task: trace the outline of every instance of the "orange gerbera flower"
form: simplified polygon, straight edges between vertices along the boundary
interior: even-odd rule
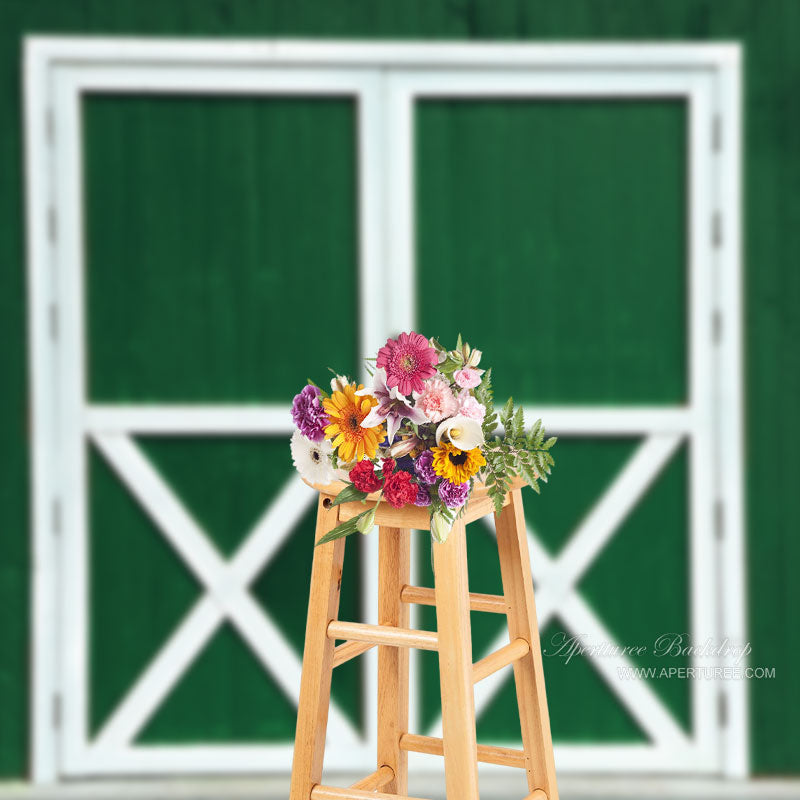
[[[331,396],[323,401],[324,409],[331,421],[324,429],[325,438],[332,440],[332,446],[338,449],[339,462],[349,462],[362,459],[365,455],[371,459],[375,457],[378,445],[384,439],[384,424],[367,428],[361,426],[361,422],[366,418],[372,408],[379,401],[373,396],[356,396],[355,392],[363,389],[363,385],[344,385],[343,391],[334,391]]]

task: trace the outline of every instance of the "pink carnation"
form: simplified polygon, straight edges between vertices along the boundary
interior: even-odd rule
[[[447,381],[441,378],[437,377],[426,381],[424,387],[415,404],[415,408],[421,409],[430,422],[439,422],[456,414],[458,407],[456,399]]]
[[[486,410],[484,405],[482,404],[466,390],[460,392],[457,399],[458,405],[458,412],[463,416],[477,421],[481,424],[485,417]]]
[[[484,370],[479,370],[473,367],[466,367],[456,371],[453,376],[456,384],[463,389],[471,389],[477,387],[481,382],[481,376]]]

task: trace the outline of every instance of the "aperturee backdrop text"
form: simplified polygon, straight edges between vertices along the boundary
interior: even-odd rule
[[[397,509],[409,504],[430,508],[432,538],[444,542],[455,520],[467,505],[476,479],[484,482],[498,512],[514,476],[521,476],[537,493],[554,463],[550,450],[557,439],[546,437],[539,419],[526,434],[521,406],[515,408],[511,397],[498,415],[494,409],[490,371],[479,368],[481,353],[459,339],[454,350],[446,350],[438,342],[411,331],[389,340],[366,365],[373,382],[369,388],[338,375],[332,380],[330,394],[310,381],[294,399],[291,412],[296,427],[291,440],[292,460],[300,474],[307,482],[323,486],[339,479],[349,484],[337,495],[334,504],[362,500],[374,492]],[[321,544],[357,531],[368,533],[374,525],[375,507],[370,508],[335,528],[317,543]],[[500,424],[505,435],[495,435]]]

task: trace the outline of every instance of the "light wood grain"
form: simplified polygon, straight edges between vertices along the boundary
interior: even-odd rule
[[[366,497],[366,502],[355,501],[339,505],[339,519],[342,523],[372,508],[376,508],[375,525],[398,528],[409,528],[413,530],[426,530],[430,529],[429,509],[410,505],[395,509],[385,501],[378,502],[379,493],[372,493]],[[473,487],[469,502],[461,520],[466,524],[494,512],[494,507],[484,484],[476,482]],[[327,485],[308,484],[314,488],[330,496],[334,496],[349,484],[335,482]],[[513,478],[511,488],[520,488],[526,484],[521,478]],[[509,503],[510,491],[504,502]]]
[[[475,611],[504,614],[507,610],[505,597],[498,595],[475,593],[469,593],[470,610]],[[431,606],[435,606],[435,590],[431,588],[406,585],[401,592],[401,598],[404,603],[410,603]]]
[[[314,548],[297,722],[289,800],[308,800],[313,786],[321,781],[327,723],[335,642],[326,635],[328,625],[338,614],[345,539],[341,539]],[[317,540],[338,524],[338,507],[325,508],[325,495],[319,497],[316,531]]]
[[[548,800],[548,796],[544,791],[540,789],[536,789],[523,800]]]
[[[401,795],[348,788],[340,788],[322,785],[316,785],[310,793],[311,800],[422,800],[419,798],[413,798]]]
[[[517,489],[511,493],[511,501],[496,518],[497,539],[504,593],[509,605],[508,620],[510,639],[524,638],[530,645],[529,654],[514,662],[514,673],[524,750],[527,758],[527,776],[529,791],[543,790],[549,800],[558,800],[558,794],[538,628],[521,491]]]
[[[477,744],[477,761],[484,763],[489,763],[516,768],[525,769],[526,765],[525,754],[523,750],[504,747]],[[400,748],[408,751],[441,756],[445,753],[442,738],[414,734],[404,734],[400,740]]]
[[[472,672],[472,655],[465,524],[462,520],[457,520],[446,541],[432,544],[433,553],[438,637],[446,790],[448,798],[459,800],[478,800],[477,750]]]
[[[528,654],[530,649],[527,640],[518,638],[508,644],[483,658],[473,665],[473,682],[476,683]]]
[[[384,527],[405,528],[420,530],[428,530],[430,525],[429,509],[410,505],[405,506],[399,509],[395,509],[385,501],[377,503],[370,501],[363,503],[359,501],[340,504],[340,519],[345,521],[357,516],[370,508],[376,508],[375,519],[375,525]]]
[[[359,781],[351,785],[351,789],[370,791],[379,791],[385,788],[394,780],[395,774],[393,769],[387,765],[383,765],[374,772]]]
[[[392,627],[362,623],[334,621],[327,627],[327,635],[330,640],[339,639],[366,642],[378,645],[388,645],[396,647],[413,647],[429,650],[436,650],[438,646],[437,632]]]
[[[377,645],[366,642],[347,641],[335,647],[334,652],[333,667],[335,668],[357,656],[372,649]]]
[[[408,790],[408,753],[399,748],[400,735],[408,730],[409,718],[409,652],[407,648],[381,645],[378,651],[378,730],[377,765],[388,765],[394,772],[393,778],[386,787],[387,792],[406,794]],[[401,589],[410,579],[410,529],[380,527],[379,535],[378,625],[409,629],[410,607],[401,601]]]

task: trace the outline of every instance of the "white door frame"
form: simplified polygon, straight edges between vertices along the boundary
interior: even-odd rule
[[[224,618],[230,619],[267,669],[296,703],[300,661],[247,591],[248,582],[265,565],[311,497],[298,481],[290,481],[229,562],[222,561],[199,527],[135,445],[132,434],[288,434],[291,428],[285,406],[127,406],[90,404],[85,396],[81,99],[92,90],[132,93],[346,95],[357,102],[359,141],[360,314],[359,343],[363,354],[374,352],[390,332],[414,327],[414,295],[392,289],[413,286],[413,106],[420,96],[621,97],[680,97],[688,105],[689,195],[689,402],[683,407],[535,408],[552,430],[567,435],[641,434],[644,442],[556,559],[549,557],[531,532],[532,564],[539,588],[540,625],[556,610],[568,628],[612,639],[574,588],[583,573],[680,443],[690,441],[692,530],[691,560],[692,630],[698,638],[745,640],[741,417],[740,166],[740,59],[737,45],[491,45],[29,37],[25,49],[25,111],[31,381],[33,413],[33,613],[32,758],[34,779],[121,773],[273,771],[289,769],[291,746],[135,746],[131,739]],[[92,440],[207,590],[93,742],[87,737],[86,446]],[[700,772],[740,775],[748,771],[748,724],[744,681],[692,684],[692,711],[698,725],[687,737],[647,686],[629,681],[619,698],[654,739],[654,745],[557,745],[557,765],[564,770]],[[334,708],[330,760],[342,769],[366,767],[373,759],[375,686],[373,653],[367,655],[366,730],[359,734]],[[367,569],[362,576],[365,618],[375,616],[375,578]],[[479,685],[475,700],[482,708],[499,685],[489,680]],[[619,663],[597,658],[594,663],[610,684]],[[375,556],[374,537],[368,537],[368,561]],[[727,708],[724,726],[717,715],[721,703]]]

